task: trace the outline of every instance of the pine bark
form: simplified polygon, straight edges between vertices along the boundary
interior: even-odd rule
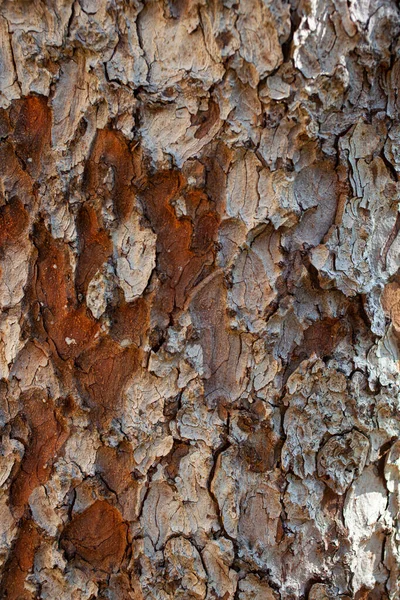
[[[2,0],[0,7],[0,598],[11,600],[294,600],[399,599],[400,407],[399,403],[400,277],[399,273],[400,9],[394,0]]]

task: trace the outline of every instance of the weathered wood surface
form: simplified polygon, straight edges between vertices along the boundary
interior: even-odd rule
[[[3,0],[0,4],[0,422],[0,597],[11,600],[144,600],[399,599],[400,410],[399,395],[400,285],[399,264],[400,80],[400,10],[395,0]]]

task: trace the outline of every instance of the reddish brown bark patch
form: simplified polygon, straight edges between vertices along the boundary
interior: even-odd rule
[[[11,126],[8,111],[2,108],[0,110],[0,138],[4,138],[8,136],[12,129]]]
[[[322,357],[329,355],[346,335],[348,330],[345,324],[339,319],[327,318],[314,323],[304,331],[304,343],[301,348],[304,353],[309,357],[313,353],[317,354],[317,356]]]
[[[136,174],[132,155],[125,139],[121,133],[113,130],[104,129],[98,130],[85,171],[85,190],[90,197],[98,197],[103,201],[111,195],[103,181],[110,167],[113,173],[113,188],[111,194],[115,214],[118,220],[125,220],[130,214],[133,206],[134,194],[132,187]]]
[[[233,158],[233,153],[231,149],[226,146],[222,141],[212,143],[209,147],[208,155],[202,159],[206,168],[207,175],[206,180],[205,191],[207,195],[214,203],[219,214],[224,212],[226,202],[227,174]]]
[[[0,150],[1,178],[4,191],[10,200],[14,198],[23,198],[24,204],[33,207],[35,202],[33,190],[33,183],[32,179],[27,172],[22,166],[16,155],[12,144],[8,139],[0,143]]]
[[[169,9],[172,17],[177,19],[181,18],[185,16],[189,8],[190,8],[191,2],[187,0],[168,0]]]
[[[76,375],[86,397],[89,406],[93,412],[94,421],[100,426],[107,427],[113,418],[117,417],[120,411],[122,393],[129,379],[137,368],[139,356],[138,350],[132,347],[123,348],[117,343],[108,337],[101,339],[99,343],[81,354],[76,362]]]
[[[204,193],[197,190],[188,193],[183,197],[188,216],[178,217],[174,208],[173,203],[184,189],[185,181],[181,174],[176,171],[165,171],[155,175],[149,182],[141,194],[144,211],[157,235],[157,269],[162,285],[156,301],[159,311],[163,314],[170,314],[175,308],[182,309],[192,288],[211,270],[215,257],[214,242],[217,234],[219,219],[214,206]]]
[[[94,341],[99,329],[99,325],[89,313],[85,306],[77,306],[76,294],[72,278],[72,271],[69,261],[66,244],[53,238],[42,223],[35,227],[34,241],[38,251],[38,256],[36,266],[36,278],[33,284],[33,294],[34,300],[38,301],[41,308],[40,313],[46,333],[55,345],[60,356],[64,361],[76,357]]]
[[[333,520],[341,515],[343,508],[345,497],[345,495],[340,495],[336,493],[330,488],[327,486],[325,486],[322,499],[321,506],[326,514]]]
[[[33,490],[40,485],[45,484],[49,479],[54,461],[68,436],[68,431],[64,421],[55,409],[54,402],[42,391],[35,391],[23,399],[22,411],[29,429],[29,440],[21,463],[12,483],[10,493],[11,504],[14,514],[18,517],[22,516],[28,504],[29,498]]]
[[[386,592],[384,584],[376,584],[376,586],[371,590],[366,589],[364,586],[354,595],[354,600],[387,600],[388,596]]]
[[[149,327],[150,308],[148,298],[141,297],[128,304],[122,297],[118,305],[114,306],[110,312],[111,324],[111,334],[114,339],[120,343],[124,343],[133,344],[138,347],[142,346]]]
[[[121,444],[118,449],[107,446],[101,446],[97,453],[97,458],[96,462],[98,471],[102,476],[109,488],[117,494],[121,493],[125,488],[131,479],[130,475],[134,468],[134,463],[132,453],[132,447],[128,444]]]
[[[21,236],[25,233],[29,223],[29,216],[22,202],[18,199],[14,198],[7,204],[0,207],[0,249],[7,245],[20,242]]]
[[[195,190],[185,194],[185,203],[188,214],[193,224],[193,230],[190,244],[190,248],[195,254],[200,256],[212,252],[214,243],[217,235],[220,220],[219,216],[216,212],[213,203],[211,203],[205,193],[199,190]]]
[[[79,566],[89,568],[95,571],[100,578],[104,575],[117,572],[120,567],[126,551],[128,528],[118,510],[105,501],[98,500],[81,513],[73,517],[72,521],[66,526],[61,535],[61,546],[65,551],[69,560],[75,559]]]
[[[10,116],[15,125],[12,137],[14,141],[17,154],[24,164],[28,173],[34,178],[38,177],[42,169],[42,158],[46,153],[50,146],[51,138],[51,111],[47,103],[47,98],[40,96],[27,96],[26,98],[16,101],[13,105]]]
[[[79,212],[77,220],[77,228],[79,243],[79,258],[76,273],[76,288],[78,293],[86,294],[89,282],[93,278],[97,271],[109,257],[112,251],[112,243],[108,234],[100,225],[95,209],[86,203]]]
[[[136,465],[133,456],[132,446],[128,443],[123,442],[116,449],[109,446],[101,446],[97,453],[96,466],[96,470],[106,484],[108,488],[116,494],[118,506],[125,519],[129,521],[137,520],[139,502],[138,504],[139,487],[138,483],[133,479],[132,474]]]
[[[0,597],[5,600],[31,600],[33,596],[24,586],[26,578],[32,570],[36,552],[40,544],[41,538],[35,524],[32,520],[26,520],[21,525],[17,539],[6,564],[0,585]]]
[[[184,184],[183,178],[178,172],[172,171],[156,174],[150,181],[142,195],[144,210],[157,236],[157,268],[162,284],[157,303],[162,313],[171,313],[175,304],[182,304],[182,281],[183,273],[190,261],[189,245],[192,232],[190,221],[177,219],[174,209],[171,202],[183,188]]]
[[[279,436],[270,426],[266,421],[262,420],[262,403],[258,401],[252,405],[252,412],[243,412],[238,419],[238,427],[249,436],[241,445],[240,450],[240,454],[247,463],[251,471],[258,472],[267,472],[272,470],[275,466],[279,458],[282,442]]]
[[[176,442],[170,454],[166,458],[166,465],[165,470],[169,478],[174,479],[178,475],[181,461],[189,452],[189,444],[181,442]]]
[[[218,120],[220,115],[220,111],[218,103],[211,100],[208,107],[206,111],[199,111],[196,115],[192,117],[191,122],[192,125],[199,126],[197,130],[194,135],[196,139],[201,139],[205,137]]]
[[[107,583],[107,590],[110,600],[144,600],[144,597],[142,593],[140,584],[137,577],[133,574],[128,574],[119,573],[112,575]]]
[[[301,362],[314,354],[321,358],[331,355],[338,345],[346,336],[349,332],[349,326],[347,322],[336,318],[334,319],[329,317],[311,324],[303,333],[303,343],[295,347],[291,359],[290,363],[284,375],[285,384],[290,375],[294,372]]]

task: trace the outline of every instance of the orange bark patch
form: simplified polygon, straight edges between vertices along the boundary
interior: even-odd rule
[[[0,586],[0,597],[9,600],[31,600],[34,595],[24,587],[26,578],[32,570],[34,561],[35,554],[40,544],[41,538],[36,526],[32,520],[27,520],[22,523],[17,540],[11,552],[10,558],[7,561]]]
[[[37,487],[47,482],[51,472],[54,461],[67,438],[68,434],[65,424],[55,409],[53,401],[46,396],[44,392],[36,391],[24,399],[23,409],[30,431],[30,439],[18,471],[12,483],[10,495],[12,508],[17,517],[22,516],[27,506],[32,491]]]
[[[75,516],[65,528],[61,537],[61,544],[69,560],[75,559],[79,566],[91,568],[97,573],[99,577],[118,571],[122,562],[127,545],[127,539],[128,529],[118,510],[105,501],[98,500],[82,513]]]

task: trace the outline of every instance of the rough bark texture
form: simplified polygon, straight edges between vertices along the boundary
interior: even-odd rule
[[[0,4],[0,422],[0,597],[10,600],[152,600],[267,600],[398,599],[400,595],[400,441],[399,364],[400,356],[399,191],[400,153],[400,12],[395,0],[3,0]]]

